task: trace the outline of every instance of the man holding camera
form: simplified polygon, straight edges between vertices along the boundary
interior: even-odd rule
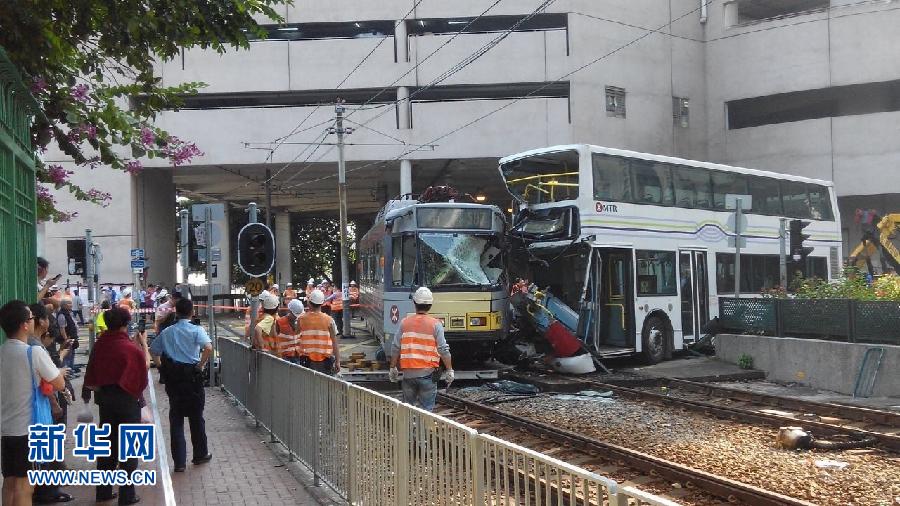
[[[191,324],[193,309],[193,303],[187,298],[179,298],[175,304],[175,311],[178,319],[176,323],[164,329],[151,344],[150,351],[160,371],[160,376],[164,382],[170,405],[169,413],[171,444],[175,472],[184,472],[186,465],[186,443],[184,435],[184,418],[188,417],[193,448],[192,461],[196,466],[210,461],[212,457],[208,450],[203,413],[205,405],[205,396],[203,370],[212,352],[211,340],[202,326]]]

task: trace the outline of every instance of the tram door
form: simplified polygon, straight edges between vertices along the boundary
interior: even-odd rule
[[[708,292],[707,251],[680,251],[679,258],[681,313],[683,339],[686,343],[696,341],[702,334],[701,328],[708,320]]]

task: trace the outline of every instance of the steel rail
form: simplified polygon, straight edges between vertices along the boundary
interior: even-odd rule
[[[501,421],[506,424],[523,429],[540,437],[549,438],[559,443],[620,460],[630,467],[668,479],[692,484],[696,487],[718,497],[728,500],[737,500],[747,504],[763,506],[813,506],[811,503],[683,465],[607,442],[595,439],[537,421],[517,416],[477,402],[440,392],[437,399],[443,404],[492,419]]]
[[[786,397],[770,394],[762,393],[687,380],[671,378],[666,380],[667,386],[671,386],[705,394],[709,396],[725,397],[741,401],[758,403],[778,407],[855,421],[881,424],[900,428],[900,412],[895,412],[867,407]]]
[[[893,434],[879,432],[812,420],[800,419],[790,416],[773,413],[766,413],[740,407],[726,406],[700,401],[670,396],[644,390],[612,384],[590,379],[579,378],[579,382],[583,384],[612,391],[622,396],[645,400],[649,399],[667,405],[680,407],[704,413],[711,413],[719,417],[737,421],[746,421],[778,427],[786,424],[801,425],[808,429],[817,429],[826,434],[841,434],[861,438],[871,437],[876,439],[881,446],[894,451],[900,451],[900,436]]]

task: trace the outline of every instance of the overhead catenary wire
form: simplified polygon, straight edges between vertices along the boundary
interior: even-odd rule
[[[382,88],[359,107],[352,110],[346,117],[374,102],[380,96],[402,80],[405,77],[416,70],[436,54],[452,42],[459,36],[467,31],[473,24],[484,16],[503,0],[496,0],[491,4],[478,15],[465,24],[463,27],[446,40],[434,50],[397,78],[392,82]],[[394,103],[398,102],[395,98]]]
[[[449,69],[423,87],[417,89],[407,97],[401,99],[397,99],[393,104],[399,107],[403,102],[410,103],[418,95],[430,89],[459,72],[491,50],[504,40],[520,26],[541,12],[545,11],[555,0],[545,0],[529,14],[519,19],[516,23],[486,44],[481,47],[458,62]],[[356,123],[363,128],[388,113],[390,108],[370,118],[362,124]],[[472,23],[470,22],[466,27]]]
[[[583,65],[564,74],[555,80],[539,86],[527,94],[512,100],[503,105],[488,112],[466,123],[447,132],[424,144],[434,144],[485,119],[506,109],[514,104],[526,99],[553,85],[558,83],[639,42],[652,34],[657,33],[667,26],[697,12],[703,7],[711,5],[717,0],[708,0],[701,5],[662,25],[655,30],[650,30],[626,43],[611,50]],[[415,151],[408,150],[391,159],[370,162],[355,168],[348,169],[347,173],[354,172],[378,165],[382,165],[399,160]],[[312,184],[335,177],[334,175],[329,175],[299,183],[295,186]]]
[[[424,86],[417,89],[407,97],[395,100],[391,105],[399,106],[404,102],[410,103],[412,99],[462,70],[495,47],[523,24],[545,10],[557,0],[544,0],[535,10],[520,19],[509,28],[503,31],[499,35],[464,58]],[[447,41],[422,61],[418,63],[410,71],[414,70],[431,56],[455,38],[464,32],[473,23],[499,2],[497,1],[457,32]],[[366,121],[364,126],[385,115],[390,110],[386,110]],[[399,78],[384,88],[382,92],[399,82]],[[378,94],[362,105],[365,106],[378,96]],[[353,112],[346,116],[351,116]]]
[[[346,83],[365,63],[384,43],[388,38],[387,34],[375,45],[345,77],[336,85],[334,89],[340,89],[342,85]],[[273,148],[273,154],[280,146],[279,141],[282,142],[296,134],[298,129],[313,115],[323,106],[319,103],[290,133],[285,136],[272,141],[277,143]],[[394,28],[396,34],[396,28],[401,24],[405,22],[408,17],[413,13],[424,0],[417,0],[406,14],[399,20],[395,23]]]

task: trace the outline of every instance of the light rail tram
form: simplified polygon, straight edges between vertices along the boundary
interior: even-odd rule
[[[448,187],[432,187],[416,198],[408,195],[388,202],[376,217],[374,225],[360,240],[358,266],[360,281],[360,313],[369,331],[380,340],[384,349],[398,331],[401,319],[415,312],[411,296],[418,286],[426,286],[432,290],[435,299],[430,314],[442,321],[455,363],[476,363],[489,359],[496,343],[505,337],[508,329],[508,280],[506,274],[504,243],[507,225],[505,216],[497,206],[480,204]]]

